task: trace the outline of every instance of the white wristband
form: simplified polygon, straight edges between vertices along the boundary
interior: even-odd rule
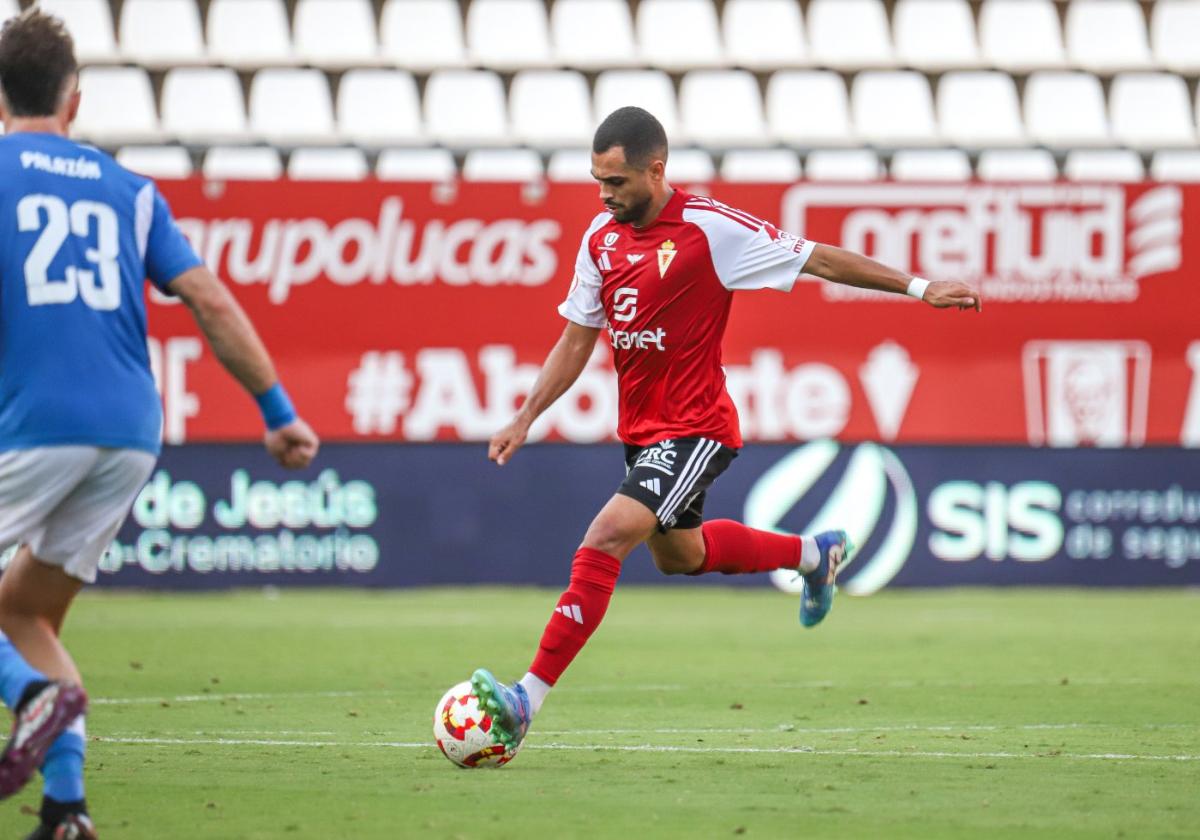
[[[930,285],[930,281],[922,278],[914,276],[910,282],[906,290],[906,294],[919,300],[923,300],[926,289]]]

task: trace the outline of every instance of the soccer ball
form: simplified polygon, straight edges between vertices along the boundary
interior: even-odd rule
[[[464,768],[494,768],[502,766],[514,758],[520,747],[510,751],[502,744],[495,743],[491,734],[492,720],[482,709],[470,683],[465,680],[449,689],[438,703],[434,712],[433,731],[436,742],[444,755],[453,763]]]

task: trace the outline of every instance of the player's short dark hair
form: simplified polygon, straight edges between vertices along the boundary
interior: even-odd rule
[[[611,113],[596,130],[593,142],[593,152],[600,154],[616,146],[623,146],[626,162],[637,169],[645,168],[656,157],[666,161],[668,150],[668,140],[662,124],[649,112],[639,107],[625,106]]]
[[[0,31],[0,88],[12,116],[41,117],[53,115],[58,109],[67,79],[78,72],[73,40],[60,19],[33,7],[5,22]]]

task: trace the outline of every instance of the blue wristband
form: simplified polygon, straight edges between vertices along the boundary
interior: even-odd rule
[[[275,430],[296,420],[297,414],[287,393],[281,383],[277,382],[265,392],[256,396],[255,399],[263,416],[264,422],[269,430]]]

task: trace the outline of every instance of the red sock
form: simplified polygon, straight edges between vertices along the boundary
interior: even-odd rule
[[[542,637],[537,654],[528,671],[553,686],[603,619],[620,572],[621,562],[616,558],[603,552],[588,548],[580,548],[575,555],[568,589],[563,593]]]
[[[714,520],[703,523],[702,531],[705,547],[705,564],[694,575],[716,572],[724,574],[737,574],[766,572],[781,568],[798,568],[802,554],[801,537],[773,533],[752,528],[731,520]]]

